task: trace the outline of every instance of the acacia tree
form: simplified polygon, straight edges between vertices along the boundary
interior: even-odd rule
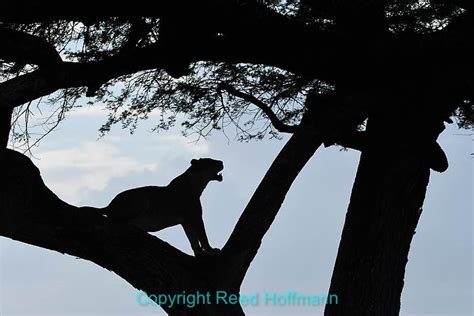
[[[325,315],[398,315],[409,246],[421,212],[430,170],[445,171],[447,160],[436,139],[451,115],[456,114],[458,125],[469,128],[472,121],[473,81],[473,61],[468,49],[474,34],[471,3],[461,0],[413,1],[409,0],[357,1],[272,1],[205,0],[201,1],[160,1],[152,5],[136,0],[133,7],[118,3],[102,8],[83,5],[69,9],[32,1],[26,11],[22,0],[6,4],[0,15],[0,57],[3,61],[0,106],[2,144],[1,161],[3,188],[0,192],[1,217],[0,234],[13,239],[86,259],[115,272],[135,287],[150,293],[180,293],[184,290],[224,290],[237,294],[246,273],[295,178],[319,147],[337,144],[362,151],[329,291],[338,295],[341,304],[326,306]],[[39,172],[25,155],[5,149],[9,136],[19,141],[30,141],[29,130],[14,124],[23,115],[27,123],[33,100],[51,95],[50,100],[57,112],[43,123],[53,129],[83,94],[106,104],[110,114],[100,132],[106,133],[117,122],[132,130],[156,108],[163,114],[155,128],[164,130],[174,124],[179,113],[184,114],[184,130],[206,136],[212,130],[235,126],[241,140],[279,137],[279,133],[292,133],[291,137],[275,159],[246,207],[222,251],[213,257],[191,257],[157,238],[132,227],[110,223],[92,210],[79,209],[60,200],[44,185]],[[239,305],[201,305],[191,309],[182,304],[164,308],[171,315],[244,315]]]

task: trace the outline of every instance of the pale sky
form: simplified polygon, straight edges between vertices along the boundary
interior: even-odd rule
[[[160,134],[149,132],[152,122],[144,122],[133,136],[117,127],[106,137],[99,139],[97,129],[105,119],[105,112],[97,108],[77,110],[34,150],[34,162],[40,169],[45,182],[55,193],[67,202],[77,205],[105,206],[118,193],[129,188],[147,185],[164,185],[187,168],[191,159],[205,157],[224,160],[224,182],[209,184],[202,197],[205,222],[211,245],[219,248],[223,246],[255,188],[285,141],[272,140],[248,143],[230,142],[218,131],[213,136],[196,144],[180,135],[179,127]],[[328,288],[359,155],[356,151],[341,151],[337,148],[321,148],[298,176],[247,275],[242,288],[242,293],[270,291],[325,294]],[[432,173],[423,212],[410,252],[402,301],[402,315],[472,315],[473,251],[472,187],[472,140],[468,133],[449,126],[439,139],[448,156],[451,165],[445,174]],[[87,261],[0,237],[1,259],[0,315],[4,316],[23,315],[68,315],[83,316],[108,315],[165,315],[156,308],[139,306],[135,300],[136,290],[115,274]],[[315,307],[251,307],[245,309],[247,315],[319,315],[323,310]],[[160,237],[188,253],[192,253],[184,233],[179,226],[157,233]]]

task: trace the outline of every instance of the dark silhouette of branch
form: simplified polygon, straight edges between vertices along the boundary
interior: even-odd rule
[[[227,275],[233,275],[231,287],[240,285],[250,264],[255,257],[265,235],[276,216],[287,193],[297,176],[322,143],[322,139],[314,127],[311,116],[305,116],[300,127],[285,145],[273,162],[251,198],[225,246],[222,251],[223,260],[228,264],[223,267],[222,274]]]
[[[50,44],[41,38],[22,32],[6,28],[0,27],[0,41],[2,44],[0,47],[0,59],[10,62],[15,62],[23,64],[48,65],[61,62],[62,60],[60,56],[53,45]]]
[[[7,184],[0,189],[0,235],[30,244],[89,260],[106,269],[113,271],[135,287],[149,293],[181,293],[185,291],[192,292],[204,288],[210,291],[215,288],[212,281],[212,265],[208,266],[207,257],[193,257],[185,254],[156,237],[129,225],[120,225],[106,220],[96,208],[77,208],[62,201],[46,187],[41,178],[39,171],[26,156],[11,150],[3,150],[0,154],[0,165],[2,178]],[[170,315],[218,315],[206,305],[196,306],[193,310],[183,305],[176,305],[172,307],[163,307]],[[222,315],[243,315],[238,305],[223,307]]]
[[[353,131],[346,133],[342,134],[336,142],[337,144],[342,146],[348,148],[356,150],[361,151],[365,150],[367,145],[367,136],[366,132],[360,131]]]
[[[263,112],[268,118],[277,131],[284,133],[295,133],[298,128],[298,126],[284,124],[273,111],[270,106],[269,106],[254,96],[240,91],[228,84],[224,83],[219,86],[219,87],[224,90],[233,95],[253,104],[262,110]]]
[[[220,88],[235,96],[247,101],[255,105],[263,111],[277,131],[284,133],[294,133],[298,130],[299,126],[295,125],[288,125],[282,122],[267,104],[262,101],[254,96],[243,92],[236,89],[227,83],[224,83],[218,86]],[[364,150],[367,143],[367,137],[365,132],[355,131],[351,131],[349,132],[345,132],[338,136],[336,143],[344,147],[360,151]]]
[[[73,87],[87,86],[96,89],[101,85],[111,79],[123,75],[136,72],[142,70],[154,68],[159,68],[163,65],[160,57],[163,53],[159,47],[153,46],[138,50],[131,53],[121,54],[111,57],[100,62],[82,63],[62,62],[52,67],[43,67],[30,73],[9,80],[0,84],[0,106],[15,107],[38,98],[52,93],[59,89]]]

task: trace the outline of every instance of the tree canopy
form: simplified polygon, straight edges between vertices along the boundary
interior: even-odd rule
[[[174,124],[179,113],[186,114],[181,122],[187,131],[207,135],[213,130],[233,125],[240,140],[260,139],[268,135],[275,137],[281,132],[292,132],[301,120],[307,92],[322,96],[329,95],[334,99],[366,118],[372,113],[401,111],[407,116],[417,112],[444,119],[456,112],[459,126],[472,127],[472,58],[469,53],[473,29],[469,4],[455,1],[387,1],[370,2],[320,1],[301,1],[203,1],[198,3],[164,2],[151,11],[148,5],[138,3],[133,9],[116,4],[106,12],[75,9],[70,12],[58,10],[55,6],[41,5],[35,15],[22,10],[19,4],[8,4],[1,22],[0,38],[5,43],[0,51],[3,62],[0,75],[3,82],[1,92],[14,85],[21,89],[16,95],[0,93],[2,104],[9,106],[26,105],[16,110],[16,114],[27,114],[34,107],[28,107],[28,103],[59,90],[50,100],[56,108],[56,115],[46,122],[52,126],[70,109],[85,102],[75,102],[82,96],[88,96],[90,103],[105,103],[111,114],[100,131],[107,132],[116,122],[132,130],[153,110],[159,110],[163,118],[155,124],[158,131]],[[15,137],[25,140],[25,130],[16,130]],[[359,128],[363,121],[347,128]],[[333,120],[333,113],[325,118]]]

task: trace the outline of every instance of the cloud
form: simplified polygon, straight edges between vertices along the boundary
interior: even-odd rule
[[[85,105],[71,109],[68,113],[69,116],[76,117],[89,117],[93,116],[98,117],[104,117],[110,112],[103,103],[99,103],[92,105]],[[148,118],[159,117],[162,115],[162,111],[159,109],[154,109],[148,114]],[[117,114],[120,115],[121,112],[129,107],[125,106],[118,110]]]
[[[101,117],[105,117],[108,112],[104,105],[95,105],[93,106],[84,106],[75,108],[69,111],[68,114],[69,116],[78,117],[84,117],[84,116],[88,117],[93,116]]]
[[[156,164],[147,164],[125,155],[116,147],[112,145],[94,142],[87,142],[76,148],[62,149],[41,152],[35,155],[40,159],[35,162],[38,165],[47,184],[55,193],[68,202],[73,203],[79,203],[84,195],[87,191],[103,191],[107,186],[112,178],[125,177],[135,173],[155,171],[159,166]]]
[[[166,142],[173,143],[175,147],[176,145],[182,147],[186,151],[190,153],[202,154],[210,152],[209,151],[209,146],[208,142],[200,141],[201,142],[196,142],[189,139],[181,135],[175,135],[177,134],[173,135],[165,135],[160,137],[160,140]]]

